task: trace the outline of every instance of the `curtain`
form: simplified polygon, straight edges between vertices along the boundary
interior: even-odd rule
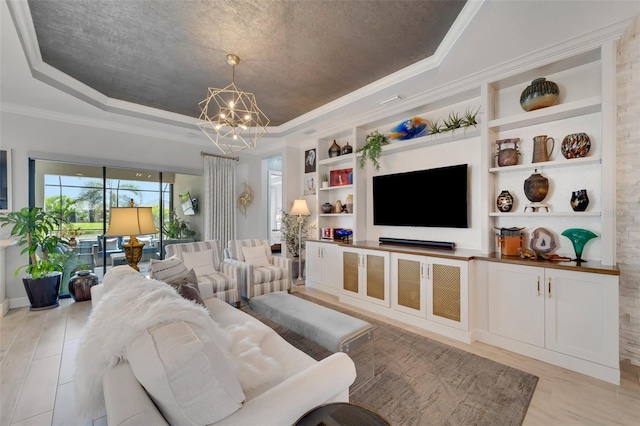
[[[235,203],[234,194],[236,170],[236,159],[208,155],[204,155],[204,240],[218,239],[221,251],[226,247],[228,241],[236,238]]]

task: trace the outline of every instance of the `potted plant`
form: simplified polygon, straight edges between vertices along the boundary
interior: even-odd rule
[[[376,171],[380,170],[379,158],[381,154],[383,145],[387,145],[389,143],[388,136],[380,133],[377,130],[366,135],[366,144],[357,150],[357,153],[361,153],[360,162],[360,168],[364,168],[366,164],[367,158],[371,161]]]
[[[303,266],[304,262],[299,258],[301,255],[301,251],[304,251],[306,244],[305,244],[311,230],[315,229],[315,225],[309,225],[308,223],[310,216],[300,216],[301,224],[299,221],[299,217],[296,215],[290,215],[289,213],[282,211],[281,238],[281,242],[285,243],[288,252],[295,260],[292,264],[292,277],[299,277],[298,269],[300,262]]]
[[[327,173],[323,173],[322,176],[322,188],[327,188],[329,185],[329,177]]]
[[[77,247],[78,241],[77,243],[77,239],[82,233],[82,229],[79,227],[75,227],[71,224],[63,225],[60,231],[60,237],[66,239],[68,243],[69,248],[73,248]]]
[[[166,221],[162,228],[164,235],[168,238],[174,239],[187,238],[191,238],[195,236],[196,232],[190,229],[187,222],[178,218],[177,214],[174,211],[170,212]]]
[[[39,207],[29,208],[25,207],[18,211],[0,215],[0,227],[13,225],[10,235],[19,237],[18,246],[25,246],[20,254],[25,254],[29,256],[30,263],[19,267],[15,272],[16,277],[24,267],[28,275],[22,279],[31,305],[31,310],[41,310],[53,308],[58,306],[58,297],[64,263],[60,256],[48,256],[61,244],[66,245],[66,241],[55,234],[55,230],[59,229],[59,219],[49,214]],[[42,252],[42,257],[39,256],[38,251]]]

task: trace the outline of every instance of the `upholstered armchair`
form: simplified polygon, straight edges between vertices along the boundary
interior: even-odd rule
[[[291,276],[292,266],[291,259],[272,255],[270,243],[266,240],[247,239],[245,240],[230,240],[225,251],[225,262],[239,266],[241,295],[249,299],[256,296],[277,291],[290,291],[292,282]]]
[[[186,267],[195,271],[198,281],[198,288],[203,299],[215,297],[230,303],[234,303],[240,308],[239,275],[239,268],[235,265],[223,261],[220,251],[218,240],[209,240],[208,241],[174,244],[166,245],[166,251],[167,257],[175,256],[181,259]]]

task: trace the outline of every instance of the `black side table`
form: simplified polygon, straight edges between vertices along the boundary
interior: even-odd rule
[[[353,404],[341,402],[337,402],[319,406],[311,410],[301,417],[294,425],[299,426],[339,425],[347,426],[390,426],[390,424],[378,414],[364,407]]]

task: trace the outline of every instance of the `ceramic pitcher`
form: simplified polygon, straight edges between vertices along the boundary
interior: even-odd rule
[[[534,143],[533,154],[532,162],[544,162],[550,160],[550,155],[553,151],[555,144],[555,140],[551,137],[547,137],[547,135],[541,135],[533,138]],[[551,141],[551,147],[548,151],[548,142]]]

